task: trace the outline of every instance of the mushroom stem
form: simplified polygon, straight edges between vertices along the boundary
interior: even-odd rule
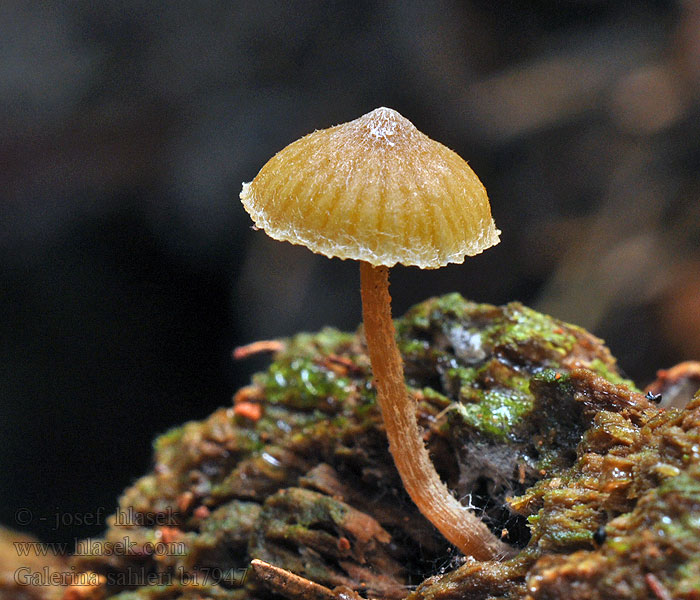
[[[414,401],[410,398],[405,384],[402,360],[395,339],[395,331],[391,315],[391,298],[389,292],[388,268],[383,266],[375,267],[366,262],[361,261],[361,291],[365,334],[381,411],[391,453],[406,490],[422,514],[441,532],[443,536],[465,554],[480,560],[485,560],[503,557],[512,553],[510,547],[497,539],[483,522],[453,497],[437,473],[432,463],[417,424]]]

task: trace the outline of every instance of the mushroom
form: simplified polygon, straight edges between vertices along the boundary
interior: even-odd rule
[[[388,269],[398,263],[430,269],[464,261],[465,255],[474,255],[499,242],[499,233],[492,219],[486,190],[466,162],[454,152],[418,131],[414,125],[394,110],[382,107],[350,122],[306,135],[277,153],[263,167],[251,183],[245,184],[239,197],[256,226],[275,239],[302,245],[327,257],[360,260],[364,330],[379,403],[393,460],[408,494],[424,516],[460,551],[481,560],[507,556],[510,548],[497,539],[483,522],[451,495],[434,468],[417,425],[415,401],[408,394],[391,314]]]

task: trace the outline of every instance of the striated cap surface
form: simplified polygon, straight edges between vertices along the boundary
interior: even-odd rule
[[[411,122],[392,109],[379,108],[355,120],[307,135],[286,147],[269,160],[251,183],[244,184],[240,198],[255,224],[274,239],[300,244],[326,256],[367,261],[375,266],[400,264],[436,269],[449,263],[462,263],[467,255],[474,255],[499,242],[499,235],[492,218],[486,190],[468,164],[451,150],[417,130]]]

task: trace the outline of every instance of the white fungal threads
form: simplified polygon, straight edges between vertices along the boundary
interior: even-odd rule
[[[398,126],[397,119],[398,113],[388,108],[383,107],[369,113],[373,118],[369,122],[370,129],[369,134],[375,138],[383,140],[392,147],[396,144],[388,138],[395,134]]]

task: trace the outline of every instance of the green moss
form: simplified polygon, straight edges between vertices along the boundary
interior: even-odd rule
[[[331,327],[326,327],[315,333],[300,333],[285,341],[286,346],[285,350],[279,356],[278,360],[283,360],[293,356],[297,357],[302,356],[313,358],[330,354],[339,353],[355,341],[355,336],[353,333],[343,332]]]
[[[621,536],[614,536],[606,539],[606,544],[607,548],[620,555],[625,555],[630,551],[631,545],[629,539],[625,537]]]
[[[655,503],[659,515],[659,528],[671,535],[684,537],[689,536],[700,539],[700,508],[696,503],[700,496],[700,466],[696,462],[685,471],[676,476],[665,479],[656,491],[657,499]],[[690,505],[695,510],[689,511],[683,510],[679,512],[678,507],[686,508],[686,504]]]
[[[450,399],[444,395],[429,387],[424,387],[421,391],[424,396],[427,400],[436,404],[439,404],[445,407],[449,406],[451,403]]]
[[[263,388],[266,398],[266,403],[304,411],[317,409],[327,413],[333,413],[339,411],[352,386],[350,378],[339,375],[334,371],[322,365],[319,359],[331,355],[348,355],[351,348],[358,341],[354,334],[339,331],[333,328],[325,328],[315,334],[303,333],[285,341],[285,348],[278,355],[267,371],[257,374],[254,378],[254,382]]]
[[[529,388],[532,377],[539,377],[548,382],[566,386],[566,376],[569,371],[566,361],[580,345],[581,357],[589,357],[591,348],[595,348],[595,355],[591,359],[590,368],[613,383],[628,383],[615,370],[614,361],[598,341],[582,329],[559,321],[515,302],[503,307],[471,303],[456,293],[428,300],[414,307],[401,319],[396,322],[400,349],[406,360],[408,381],[418,387],[424,387],[416,374],[428,370],[441,372],[442,389],[436,389],[460,407],[453,414],[460,418],[465,426],[482,435],[491,436],[496,442],[503,442],[533,409],[534,396]]]
[[[441,318],[452,317],[459,319],[464,317],[468,309],[474,306],[474,303],[468,301],[458,293],[451,293],[436,298],[431,306],[431,310]]]
[[[447,380],[454,382],[461,393],[464,386],[471,384],[475,380],[477,373],[477,369],[473,367],[468,367],[461,366],[457,367],[452,367],[446,370],[446,374]]]
[[[535,380],[550,384],[555,384],[561,387],[570,387],[569,383],[570,379],[568,374],[565,370],[564,372],[552,368],[548,368],[536,373],[533,377]]]
[[[420,355],[430,353],[430,346],[428,342],[424,340],[410,339],[402,339],[398,341],[400,351],[403,356],[412,355]]]
[[[623,377],[598,358],[597,358],[590,362],[589,368],[612,383],[619,385],[624,385],[634,391],[639,391],[638,389],[632,381]]]
[[[220,507],[210,515],[211,516],[203,521],[200,531],[203,533],[225,533],[230,536],[237,536],[241,530],[245,532],[251,529],[258,515],[260,508],[256,503],[234,500]]]
[[[452,293],[446,295],[431,299],[414,306],[405,314],[403,318],[397,321],[397,329],[399,333],[408,329],[413,329],[426,331],[430,329],[436,321],[442,321],[446,319],[458,319],[464,316],[468,309],[477,305],[467,301],[458,293]]]
[[[582,329],[566,324],[528,308],[517,302],[511,303],[502,309],[488,304],[474,304],[456,293],[429,300],[412,308],[397,324],[400,337],[430,330],[442,330],[445,334],[455,325],[467,331],[480,334],[484,347],[493,347],[509,345],[534,344],[544,347],[557,355],[562,355],[571,350],[577,341],[577,335],[585,333]],[[427,349],[423,340],[419,340],[424,343],[415,345],[416,350]]]
[[[565,548],[570,551],[580,548],[591,547],[594,533],[584,523],[570,519],[559,521],[547,518],[546,514],[543,516],[539,514],[528,517],[528,522],[533,529],[538,527],[542,530],[547,532],[540,539],[540,544],[549,549],[556,549]]]
[[[558,354],[563,355],[571,351],[577,340],[572,330],[583,331],[570,325],[563,327],[561,323],[546,315],[533,310],[519,303],[510,303],[506,308],[508,322],[498,341],[501,344],[522,344],[535,342]]]
[[[351,382],[348,378],[339,376],[334,372],[319,365],[310,359],[301,357],[289,361],[278,361],[272,364],[267,372],[256,375],[255,382],[262,386],[265,392],[267,402],[301,410],[319,409],[325,412],[333,412],[340,409],[339,403],[347,397]]]
[[[515,426],[519,424],[522,416],[531,410],[533,399],[529,394],[525,394],[517,390],[504,388],[499,390],[490,390],[478,392],[478,403],[456,405],[455,411],[464,423],[481,433],[489,435],[495,438],[505,440]]]
[[[184,426],[180,426],[171,429],[160,435],[154,440],[153,445],[155,452],[158,453],[163,452],[166,448],[177,446],[181,441],[184,431]]]

